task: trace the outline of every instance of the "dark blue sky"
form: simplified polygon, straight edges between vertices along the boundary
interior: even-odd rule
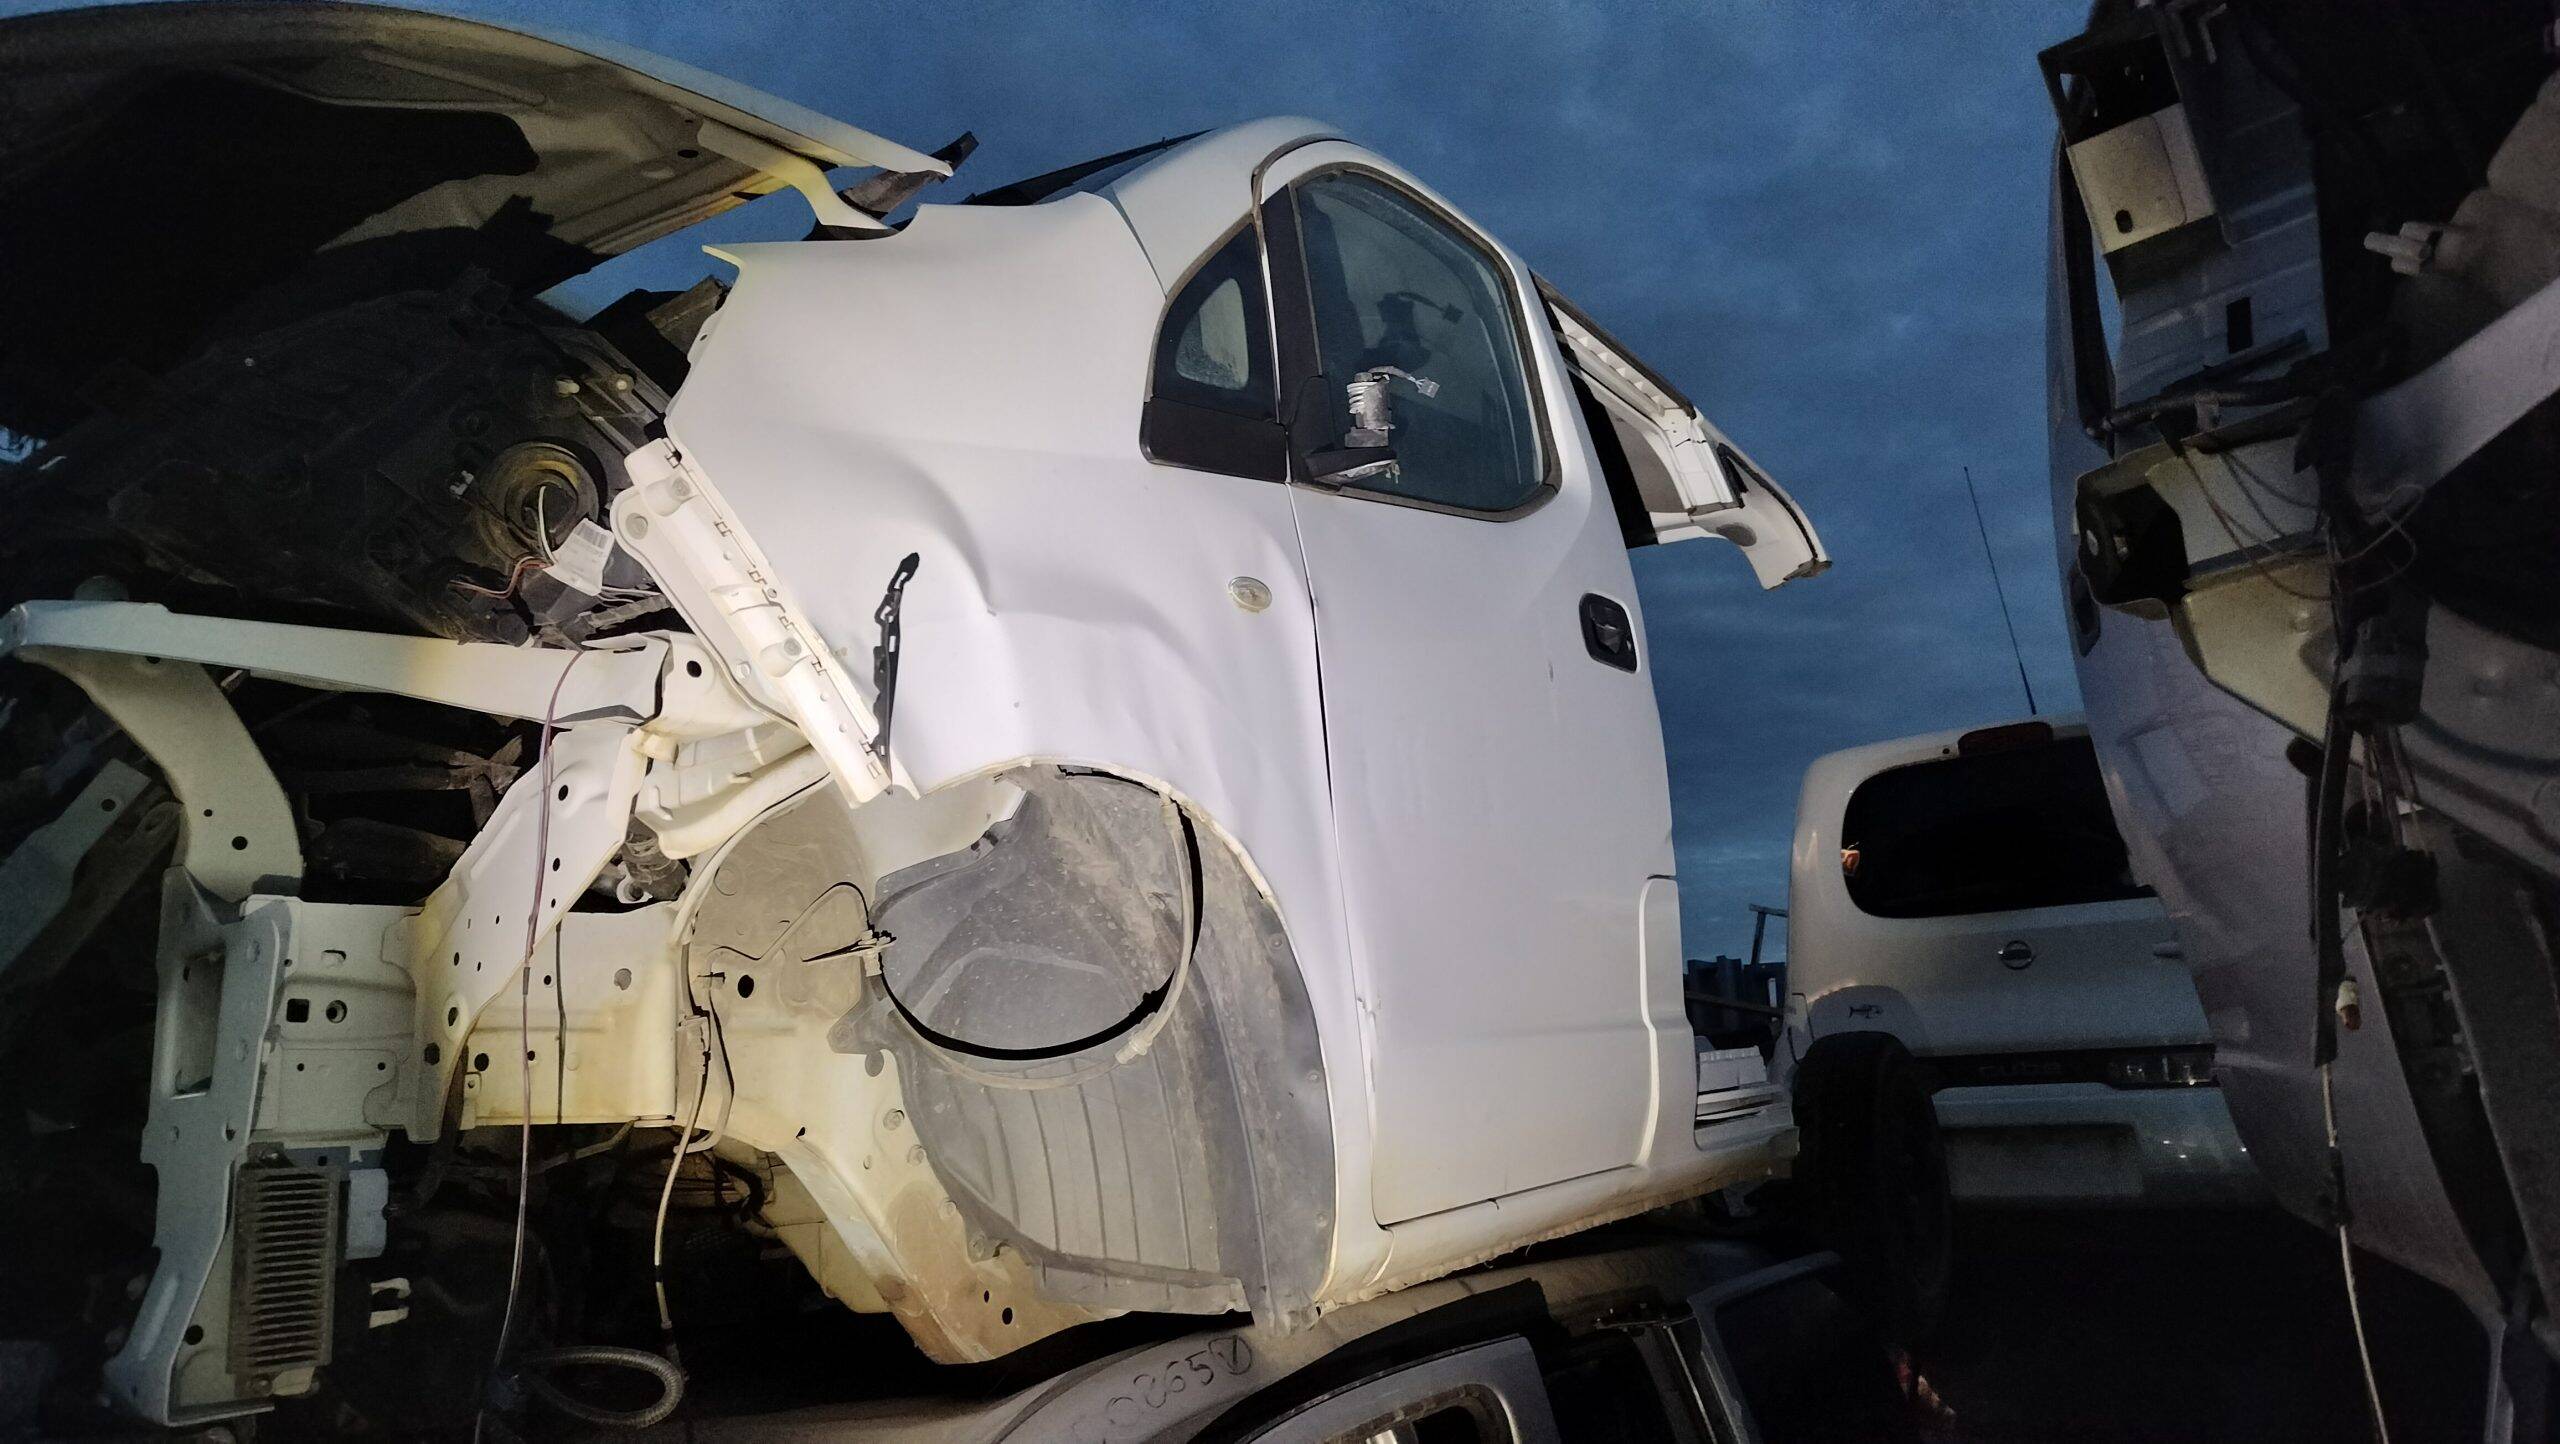
[[[2034,52],[2078,30],[2080,3],[1621,5],[1367,3],[1318,6],[798,3],[769,0],[434,0],[431,7],[602,35],[723,74],[924,149],[971,128],[982,139],[959,194],[1163,136],[1281,112],[1323,119],[1423,176],[1681,386],[1806,506],[1837,560],[1832,573],[1764,595],[1733,550],[1710,540],[1639,552],[1637,571],[1671,761],[1689,954],[1738,951],[1748,942],[1747,901],[1782,901],[1796,789],[1804,764],[1827,750],[1906,733],[2008,719],[2024,709],[1958,467],[1973,466],[2040,702],[2077,707],[2053,566],[2042,435],[2041,258],[2051,126]],[[611,269],[660,286],[707,269],[695,233]],[[793,234],[806,223],[785,198],[715,221],[716,234]]]

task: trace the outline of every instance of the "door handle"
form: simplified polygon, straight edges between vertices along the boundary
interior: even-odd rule
[[[1621,603],[1597,594],[1586,594],[1581,600],[1579,610],[1582,635],[1590,656],[1606,665],[1632,673],[1638,668],[1637,648],[1631,618]]]
[[[2010,969],[2023,969],[2035,960],[2034,950],[2023,940],[2011,940],[1996,950],[1995,958]]]

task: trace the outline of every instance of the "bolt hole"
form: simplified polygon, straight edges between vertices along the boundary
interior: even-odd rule
[[[558,800],[564,801],[568,799],[569,793],[569,788],[567,784],[560,784],[557,789],[555,795]]]
[[[102,812],[113,813],[118,805],[115,798],[106,798],[101,801]]]
[[[376,1067],[378,1071],[387,1071],[388,1063],[383,1061],[377,1061]]]
[[[550,862],[550,870],[554,872],[559,871],[561,864],[561,859],[555,857]]]
[[[201,1326],[191,1324],[185,1330],[183,1336],[183,1342],[190,1346],[200,1344],[204,1336],[204,1332]]]
[[[699,158],[701,152],[697,149],[689,147],[677,149],[676,154],[680,159],[689,160]]]
[[[1005,1307],[1001,1313],[1001,1320],[1004,1325],[1011,1325],[1014,1321],[1014,1310],[1010,1307]]]
[[[992,1302],[992,1297],[991,1291],[982,1291],[982,1302]]]
[[[553,986],[553,979],[552,975],[544,974],[541,980],[543,986],[548,987]]]
[[[235,835],[230,842],[234,851],[246,851],[249,845],[249,841],[244,835]]]
[[[459,1015],[458,1006],[452,1006],[447,1009],[446,1020],[448,1027],[457,1024]]]
[[[704,673],[699,660],[688,660],[685,665],[687,676],[698,678]]]
[[[340,1023],[346,1019],[348,1010],[343,1000],[332,1000],[325,1006],[324,1016],[329,1023]]]
[[[461,956],[458,950],[452,954],[452,965],[457,968],[461,961]]]
[[[295,1065],[295,1071],[299,1073],[306,1070],[307,1065],[298,1061]]]
[[[2134,228],[2134,221],[2130,212],[2124,209],[2120,209],[2115,212],[2114,221],[2120,233],[2130,233]]]
[[[756,987],[755,979],[750,975],[741,974],[738,980],[736,990],[740,998],[751,997]]]
[[[237,1136],[237,1132],[235,1128],[227,1125],[224,1129],[224,1136],[227,1141],[236,1141]]]
[[[431,1043],[423,1047],[422,1054],[424,1063],[429,1066],[435,1066],[440,1060],[440,1048],[437,1044]]]
[[[487,1053],[483,1052],[475,1054],[471,1064],[474,1071],[485,1072],[491,1064]]]

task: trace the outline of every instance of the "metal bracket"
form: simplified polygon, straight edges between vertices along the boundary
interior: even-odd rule
[[[174,1426],[265,1409],[265,1397],[246,1391],[228,1370],[232,1239],[228,1207],[235,1174],[251,1143],[267,1031],[283,963],[281,912],[264,911],[228,929],[219,924],[203,894],[182,872],[172,869],[163,892],[156,1041],[142,1157],[158,1178],[154,1241],[159,1258],[124,1346],[104,1367],[106,1387],[118,1405],[140,1418]]]
[[[37,649],[181,660],[241,669],[260,677],[321,689],[396,694],[516,719],[541,719],[560,679],[561,654],[551,650],[179,614],[152,603],[36,601],[21,604],[0,619],[0,657],[21,649],[38,661]],[[563,723],[602,717],[637,722],[655,715],[668,642],[652,636],[615,644],[590,656],[561,690],[557,718]]]
[[[24,606],[0,623],[0,655],[16,654],[56,671],[76,684],[158,764],[181,805],[183,838],[180,854],[186,872],[214,895],[235,903],[258,891],[292,891],[299,887],[304,865],[292,812],[276,778],[223,693],[202,668],[168,655],[136,655],[44,645],[11,645]]]
[[[2554,281],[2490,322],[2423,371],[2364,401],[2357,410],[2350,486],[2357,503],[2374,518],[2397,513],[2560,389],[2560,281]]]
[[[0,979],[5,979],[26,949],[71,901],[80,863],[100,841],[113,823],[150,784],[144,775],[112,758],[54,820],[32,831],[16,850],[0,861]]]
[[[774,177],[799,192],[809,206],[818,225],[863,236],[888,234],[892,231],[881,219],[853,207],[830,186],[824,170],[803,156],[714,120],[704,119],[696,136],[703,148]],[[939,174],[948,174],[949,166],[928,160],[928,164],[939,166]]]
[[[81,653],[142,659],[152,667],[173,659],[238,669],[255,676],[317,689],[398,695],[518,720],[620,721],[680,740],[714,736],[781,720],[743,694],[707,647],[690,634],[656,633],[613,639],[581,650],[582,663],[563,680],[566,651],[171,613],[156,603],[33,601],[0,616],[0,658],[17,651],[62,671],[54,656]]]
[[[590,885],[626,835],[646,761],[631,727],[593,722],[554,733],[548,783],[541,767],[527,769],[422,911],[398,931],[402,958],[416,987],[415,1038],[422,1048],[400,1125],[415,1139],[431,1139],[441,1131],[450,1082],[481,1013],[526,964],[528,937],[537,956],[571,902]]]

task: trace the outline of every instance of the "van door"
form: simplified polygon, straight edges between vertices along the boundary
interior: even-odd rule
[[[1717,537],[1741,548],[1764,590],[1827,571],[1831,559],[1803,511],[1665,378],[1636,357],[1542,278],[1537,284],[1574,379],[1597,457],[1617,504],[1629,546]]]
[[[1300,457],[1352,427],[1344,384],[1364,372],[1390,387],[1396,467],[1336,488],[1300,483],[1292,491],[1312,595],[1343,894],[1373,1059],[1376,1213],[1386,1224],[1640,1161],[1665,1082],[1687,1107],[1690,1040],[1670,956],[1658,1009],[1649,1006],[1640,924],[1649,880],[1672,872],[1666,767],[1624,541],[1579,425],[1561,358],[1518,263],[1397,170],[1345,143],[1322,143],[1288,153],[1263,182],[1285,396],[1295,397]]]

